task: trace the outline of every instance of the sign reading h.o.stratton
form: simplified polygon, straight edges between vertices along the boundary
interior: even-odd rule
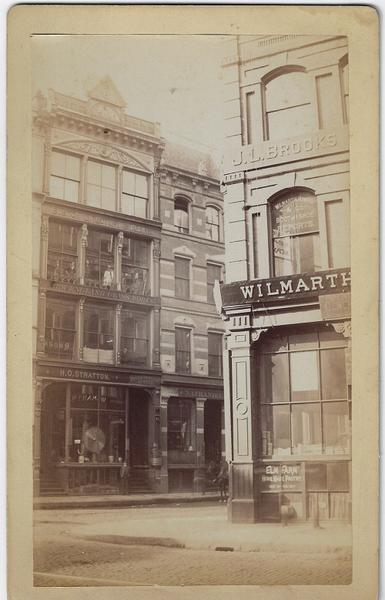
[[[242,304],[265,303],[284,300],[317,297],[320,295],[350,292],[351,275],[349,267],[344,269],[335,269],[326,271],[265,279],[243,281],[220,285],[222,305],[223,307]]]

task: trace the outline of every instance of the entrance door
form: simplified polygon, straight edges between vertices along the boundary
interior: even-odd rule
[[[131,467],[140,466],[144,466],[148,464],[148,399],[144,392],[139,391],[137,392],[132,391],[130,395],[129,414],[130,460]]]

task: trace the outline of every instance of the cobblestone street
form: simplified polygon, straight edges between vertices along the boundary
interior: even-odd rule
[[[173,521],[188,528],[200,522],[203,531],[204,518],[209,523],[226,515],[224,506],[180,507],[102,510],[52,511],[41,511],[36,515],[35,536],[35,586],[143,585],[189,585],[328,584],[349,584],[351,576],[351,558],[349,550],[337,548],[332,552],[310,547],[308,552],[299,547],[297,551],[267,545],[259,551],[221,551],[213,549],[178,548],[173,538],[157,537],[152,524],[150,527],[153,537],[129,536],[95,535],[99,530],[106,532],[114,527],[124,533],[124,523],[129,531],[138,531],[138,523],[154,523],[154,514],[172,527]],[[277,531],[281,531],[280,526],[270,525]]]

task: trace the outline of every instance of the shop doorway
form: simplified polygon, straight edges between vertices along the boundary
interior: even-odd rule
[[[208,400],[205,402],[204,413],[204,433],[205,455],[205,461],[206,465],[211,463],[220,464],[221,460],[221,431],[222,427],[221,423],[222,415],[222,405],[221,401],[212,400]]]
[[[129,410],[129,427],[130,449],[130,466],[135,467],[148,466],[148,398],[145,392],[139,391],[130,391]]]

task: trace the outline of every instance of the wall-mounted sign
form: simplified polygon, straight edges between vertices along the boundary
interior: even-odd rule
[[[267,303],[292,299],[298,299],[306,297],[312,297],[317,298],[322,295],[329,294],[343,294],[350,291],[351,276],[350,269],[336,269],[320,272],[294,275],[269,279],[252,280],[223,284],[220,287],[222,299],[222,306],[227,307],[237,305]]]
[[[42,291],[50,291],[73,295],[82,296],[93,298],[98,298],[114,300],[121,302],[150,305],[160,305],[160,297],[138,295],[140,294],[128,294],[120,291],[104,288],[100,288],[80,285],[66,282],[42,281],[40,286]]]
[[[214,399],[223,400],[224,396],[222,390],[211,390],[196,388],[178,388],[178,394],[180,397],[191,398],[199,398]]]
[[[233,176],[234,172],[265,167],[275,164],[286,163],[291,161],[340,152],[347,151],[349,147],[348,132],[346,127],[336,129],[325,130],[312,134],[283,139],[279,142],[266,141],[255,145],[250,145],[234,151],[225,164],[225,168],[224,183],[233,183],[237,181]]]
[[[300,491],[302,488],[304,479],[303,474],[302,465],[298,463],[293,464],[290,463],[286,464],[266,464],[258,468],[259,484],[260,491]]]
[[[131,385],[154,387],[160,387],[160,375],[150,374],[139,374],[116,370],[112,368],[108,370],[98,370],[91,368],[66,367],[62,366],[38,364],[36,376],[48,379],[61,379],[77,381],[100,382],[115,384],[120,383]]]

